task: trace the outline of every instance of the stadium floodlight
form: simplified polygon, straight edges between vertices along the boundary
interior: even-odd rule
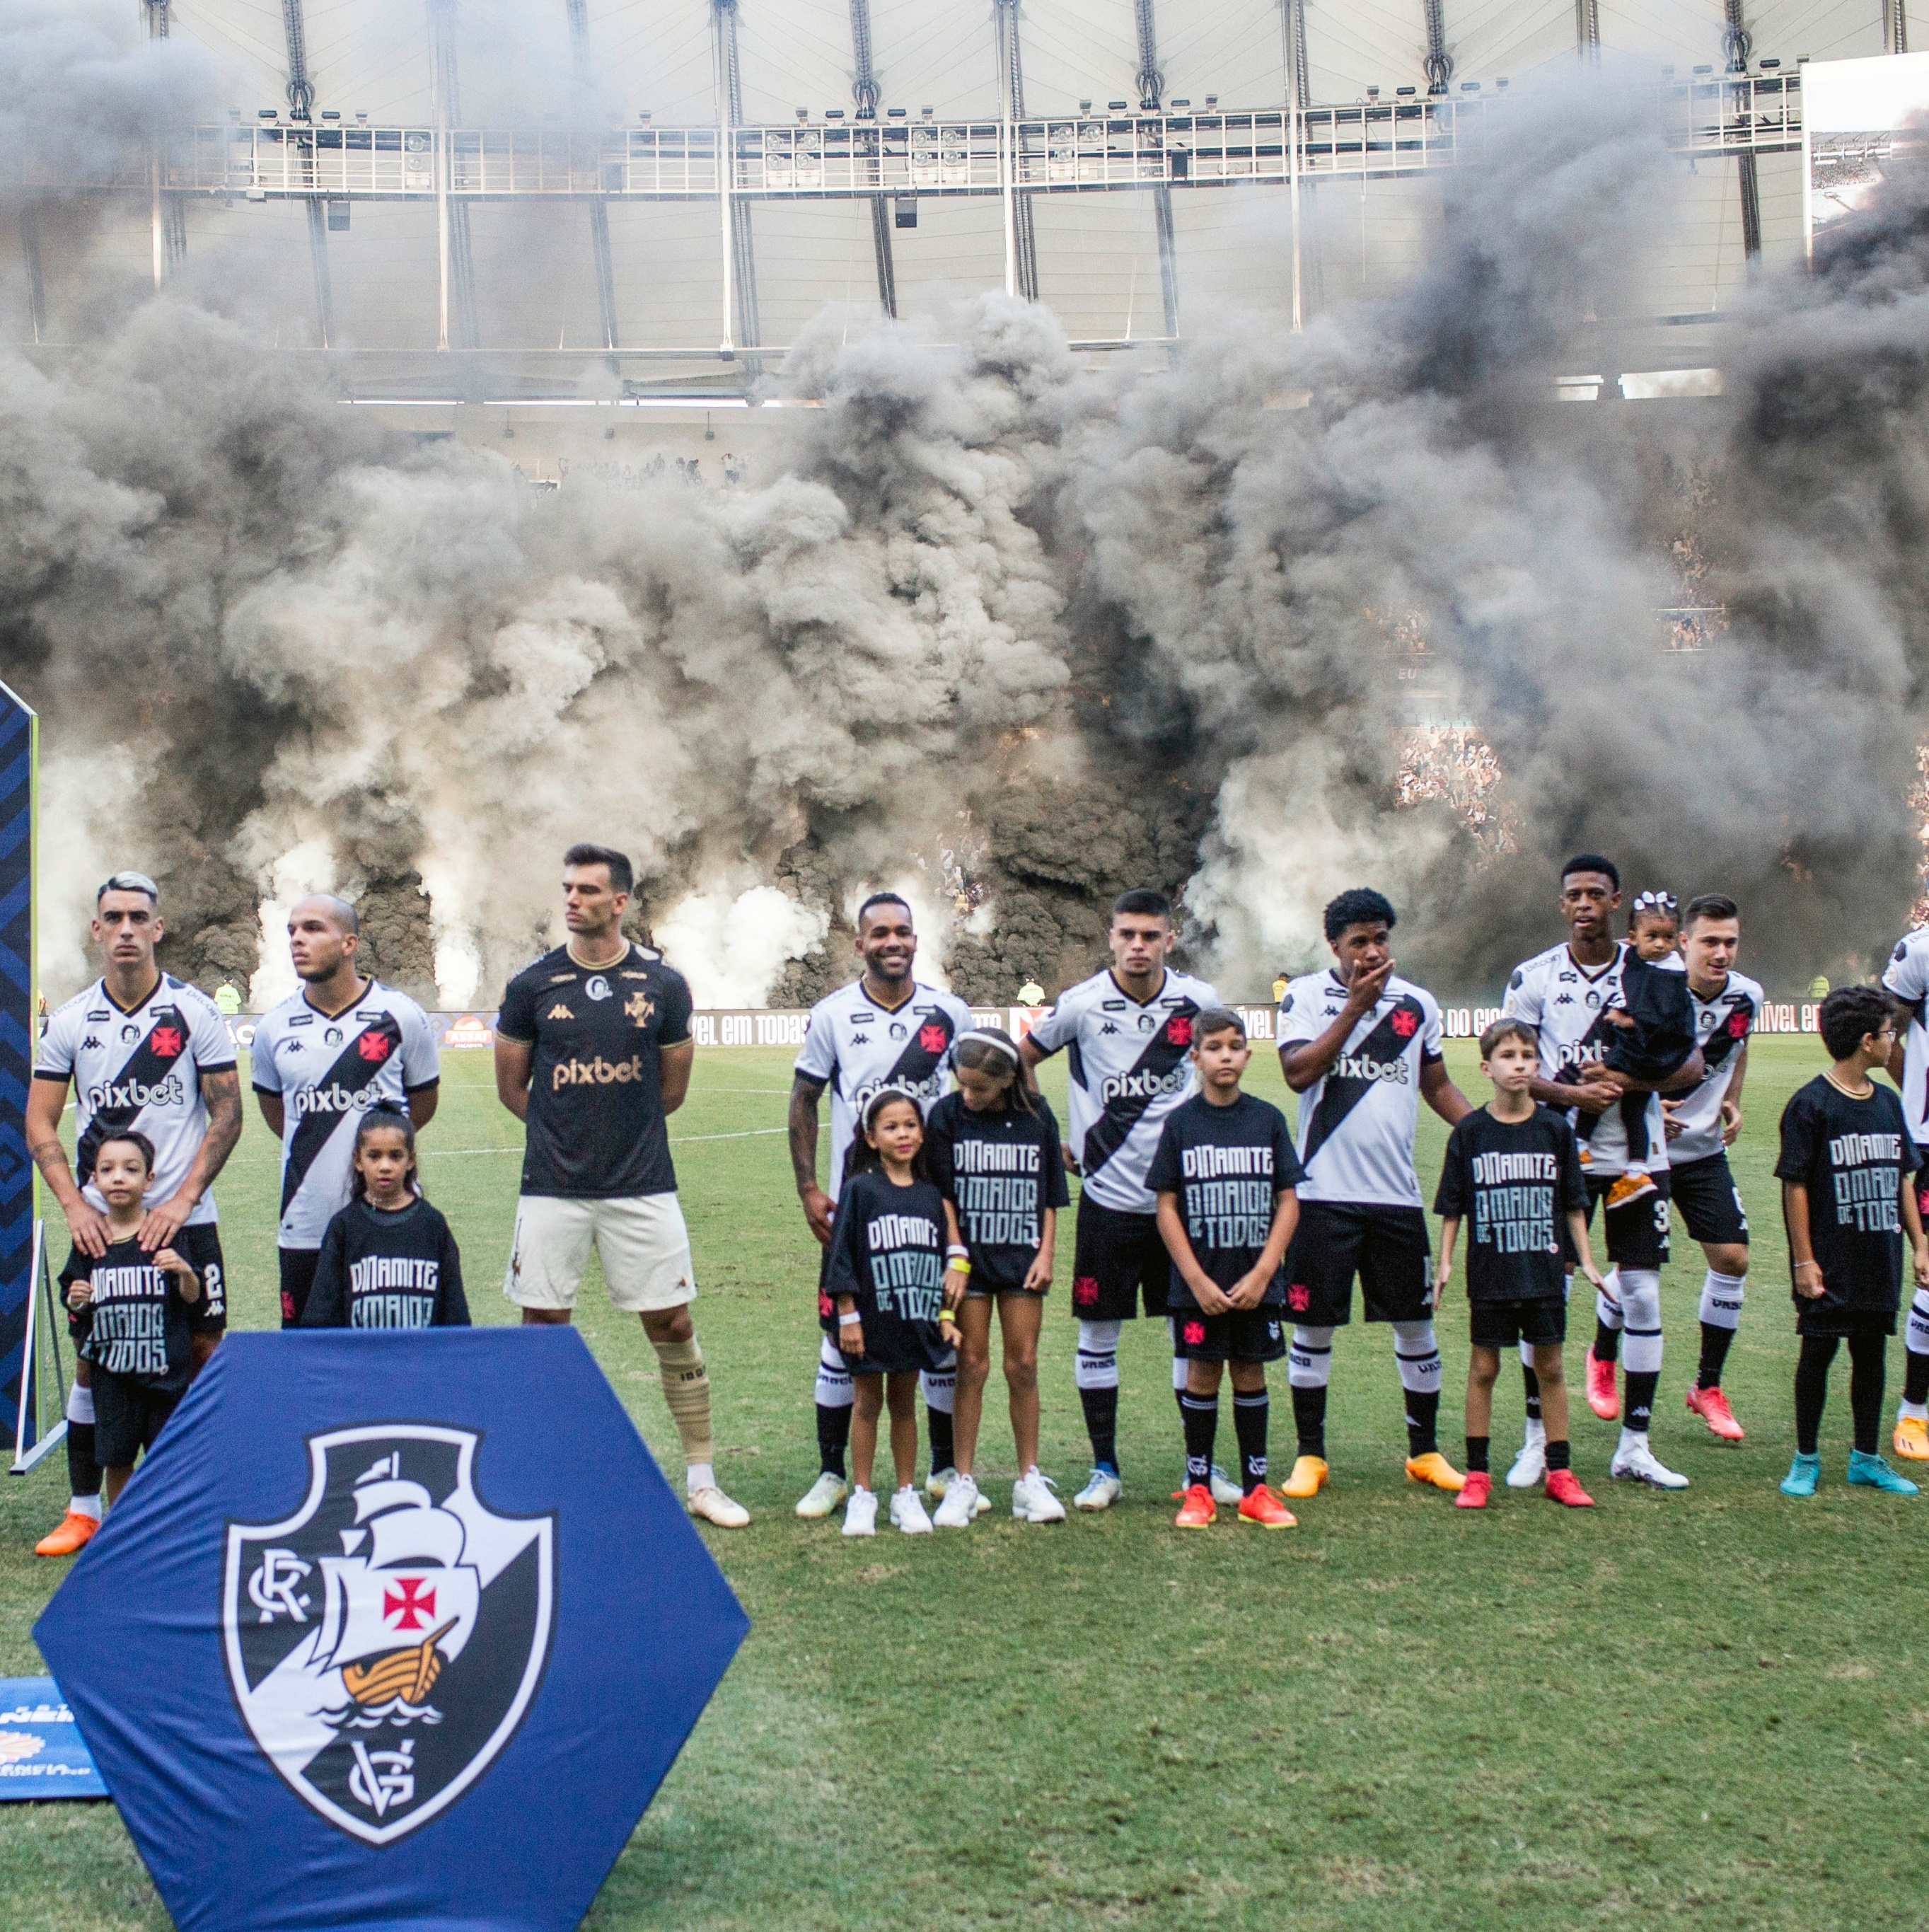
[[[340,110],[322,110],[320,118],[325,122],[338,122],[341,118]]]
[[[838,108],[829,108],[825,110],[825,119],[828,122],[841,122],[844,118],[844,110]]]
[[[1464,94],[1476,93],[1480,91],[1481,84],[1477,80],[1468,80],[1460,82],[1460,91]]]
[[[1218,106],[1220,97],[1216,94],[1208,94],[1205,98],[1205,106],[1208,110],[1215,110]]]
[[[640,124],[647,126],[651,122],[651,113],[649,110],[639,110],[638,118]]]
[[[265,122],[278,120],[278,110],[272,107],[264,107],[257,110],[258,118]]]
[[[358,125],[365,126],[368,121],[368,114],[367,110],[356,110],[355,118]]]
[[[1714,70],[1711,64],[1697,64],[1694,67],[1693,72],[1696,76],[1702,76],[1712,74]]]
[[[1191,104],[1190,98],[1174,98],[1169,103],[1170,106],[1174,110],[1190,110]]]
[[[1779,70],[1782,64],[1778,57],[1762,59],[1759,63],[1760,68],[1765,71],[1774,71]]]
[[[1079,111],[1082,113],[1088,113],[1090,111],[1092,105],[1091,99],[1088,98],[1080,98],[1078,104]]]
[[[890,119],[898,121],[904,120],[908,115],[908,110],[902,106],[890,108],[887,111],[887,116]]]
[[[1126,111],[1129,104],[1125,100],[1116,100],[1108,102],[1108,110],[1112,112],[1121,112]]]
[[[920,111],[922,118],[927,124],[933,120],[934,115],[934,108],[930,106],[924,106]]]

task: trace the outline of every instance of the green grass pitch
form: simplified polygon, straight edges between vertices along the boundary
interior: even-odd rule
[[[1572,1514],[1502,1490],[1484,1516],[1407,1484],[1388,1330],[1355,1324],[1338,1338],[1330,1424],[1333,1482],[1291,1532],[1267,1536],[1232,1521],[1181,1537],[1167,1498],[1180,1460],[1163,1324],[1132,1324],[1122,1349],[1124,1503],[1102,1518],[1023,1527],[1005,1514],[1012,1455],[994,1367],[980,1467],[999,1508],[967,1533],[850,1543],[790,1513],[813,1474],[814,1251],[795,1204],[782,1130],[790,1055],[775,1050],[710,1052],[673,1130],[703,1292],[696,1311],[715,1384],[721,1480],[755,1513],[748,1532],[705,1534],[753,1619],[748,1642],[585,1922],[596,1930],[1032,1926],[1332,1929],[1688,1927],[1811,1932],[1929,1926],[1922,1786],[1929,1756],[1929,1652],[1920,1588],[1929,1541],[1929,1503],[1846,1490],[1846,1366],[1839,1366],[1823,1442],[1827,1487],[1807,1505],[1776,1492],[1791,1451],[1792,1323],[1772,1166],[1775,1120],[1786,1094],[1821,1064],[1812,1040],[1756,1041],[1738,1162],[1760,1258],[1726,1383],[1749,1438],[1722,1447],[1681,1408],[1694,1364],[1701,1255],[1676,1228],[1656,1448],[1694,1486],[1666,1496],[1608,1482],[1613,1431],[1575,1400],[1576,1466],[1601,1506]],[[19,1932],[116,1932],[167,1922],[112,1810],[74,1803],[0,1806],[0,1923]],[[448,1054],[442,1112],[426,1138],[425,1180],[461,1239],[478,1319],[497,1322],[520,1132],[495,1103],[485,1054]],[[40,1670],[29,1626],[65,1567],[28,1553],[64,1501],[58,1452],[26,1479],[0,1485],[0,1671]],[[219,1191],[238,1324],[272,1323],[274,1149],[255,1118]],[[1068,1226],[1044,1336],[1045,1466],[1069,1496],[1088,1467],[1071,1369]],[[675,1442],[638,1324],[614,1318],[592,1283],[582,1325],[650,1444],[674,1468]],[[1443,1314],[1443,1447],[1457,1452],[1466,1306],[1455,1298]],[[1496,1406],[1496,1466],[1517,1442],[1520,1387],[1507,1374]],[[1423,1114],[1422,1172],[1430,1196],[1444,1132]],[[1291,1460],[1290,1413],[1276,1375],[1275,1462]],[[1453,1043],[1449,1063],[1476,1100],[1484,1093],[1467,1044]],[[1277,1066],[1262,1046],[1252,1084],[1282,1099]],[[1591,1312],[1576,1300],[1569,1359],[1577,1368]]]

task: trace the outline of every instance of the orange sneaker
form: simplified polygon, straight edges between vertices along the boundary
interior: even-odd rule
[[[1591,1409],[1603,1420],[1614,1420],[1619,1414],[1620,1405],[1616,1383],[1616,1362],[1598,1359],[1590,1345],[1585,1359],[1586,1395]]]
[[[1487,1506],[1492,1491],[1491,1476],[1488,1472],[1474,1471],[1468,1473],[1454,1500],[1454,1506],[1460,1508],[1481,1509]]]
[[[34,1552],[37,1556],[49,1557],[71,1556],[82,1549],[100,1528],[100,1518],[70,1510],[59,1526],[38,1542]]]
[[[1466,1480],[1437,1450],[1406,1460],[1406,1473],[1409,1481],[1430,1485],[1451,1493],[1460,1491]]]
[[[1724,1394],[1718,1386],[1706,1389],[1691,1385],[1686,1392],[1685,1406],[1689,1412],[1699,1415],[1714,1436],[1725,1441],[1739,1442],[1744,1438],[1744,1432],[1735,1418]]]
[[[1188,1528],[1206,1527],[1214,1522],[1217,1507],[1208,1486],[1202,1484],[1190,1486],[1184,1493],[1184,1498],[1175,1519],[1175,1526]]]
[[[1297,1519],[1270,1490],[1263,1485],[1244,1495],[1238,1508],[1239,1519],[1271,1530],[1296,1526]]]
[[[1323,1458],[1302,1454],[1298,1456],[1286,1482],[1281,1485],[1282,1495],[1295,1500],[1315,1497],[1328,1479],[1329,1466]]]
[[[1894,1428],[1893,1450],[1898,1456],[1911,1460],[1929,1460],[1929,1427],[1921,1419],[1898,1416]]]
[[[1582,1488],[1571,1468],[1549,1471],[1545,1479],[1545,1494],[1548,1498],[1568,1508],[1594,1507],[1594,1498]]]
[[[1656,1191],[1655,1184],[1645,1172],[1630,1171],[1615,1178],[1611,1185],[1605,1204],[1609,1209],[1617,1208]]]

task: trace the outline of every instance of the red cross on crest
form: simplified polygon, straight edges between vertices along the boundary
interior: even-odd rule
[[[1403,1008],[1396,1010],[1390,1016],[1390,1023],[1394,1033],[1402,1040],[1409,1040],[1418,1029],[1418,1016],[1410,1010]]]
[[[155,1058],[165,1060],[178,1057],[184,1049],[181,1031],[173,1026],[157,1026],[151,1032],[148,1044]]]
[[[384,1622],[392,1622],[398,1630],[412,1631],[424,1627],[435,1613],[436,1591],[423,1577],[404,1576],[397,1579],[397,1589],[384,1592],[383,1606]]]
[[[931,1022],[921,1026],[919,1034],[919,1044],[923,1051],[933,1054],[942,1053],[947,1042],[947,1035],[945,1029],[938,1023]]]
[[[1182,1333],[1184,1342],[1187,1346],[1199,1346],[1205,1340],[1206,1332],[1204,1323],[1196,1320],[1189,1320],[1184,1325]]]
[[[1745,1012],[1738,1011],[1731,1014],[1727,1023],[1727,1030],[1732,1038],[1739,1039],[1745,1037],[1749,1031],[1749,1017]]]
[[[1168,1040],[1174,1046],[1184,1047],[1190,1046],[1193,1034],[1192,1022],[1190,1017],[1181,1014],[1173,1016],[1168,1023],[1166,1030]]]
[[[361,1057],[372,1064],[380,1064],[389,1056],[391,1042],[387,1035],[370,1030],[362,1034],[357,1041],[357,1049]]]

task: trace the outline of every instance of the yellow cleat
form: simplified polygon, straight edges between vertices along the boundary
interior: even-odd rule
[[[1645,1172],[1631,1171],[1616,1177],[1612,1182],[1606,1198],[1607,1208],[1617,1208],[1646,1195],[1656,1192],[1655,1184]]]
[[[1906,1460],[1929,1461],[1929,1425],[1917,1418],[1898,1418],[1892,1439],[1894,1451],[1898,1456]]]
[[[1286,1481],[1280,1486],[1280,1494],[1294,1499],[1304,1499],[1314,1497],[1325,1484],[1329,1472],[1328,1463],[1321,1457],[1303,1454],[1298,1456]]]
[[[1404,1467],[1409,1481],[1428,1484],[1450,1493],[1458,1493],[1463,1487],[1466,1479],[1451,1466],[1438,1450],[1408,1459]]]

